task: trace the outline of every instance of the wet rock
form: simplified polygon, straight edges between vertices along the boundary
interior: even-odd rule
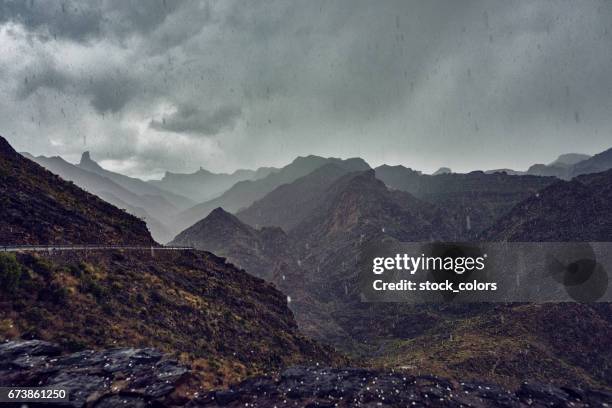
[[[123,407],[166,406],[166,400],[190,375],[190,371],[176,361],[165,356],[159,351],[152,349],[121,348],[98,351],[90,350],[59,356],[61,349],[53,344],[37,341],[14,341],[0,344],[0,386],[47,387],[66,390],[69,397],[69,406],[74,407],[92,406],[97,407]]]
[[[408,376],[400,372],[357,369],[342,369],[311,367],[292,367],[282,372],[276,377],[263,377],[248,380],[233,388],[234,392],[213,393],[190,402],[190,407],[215,407],[219,406],[238,407],[262,407],[285,406],[308,408],[323,407],[471,407],[476,408],[499,407],[515,408],[532,407],[599,407],[605,403],[612,404],[612,398],[607,391],[582,391],[571,394],[555,386],[536,383],[526,383],[517,391],[511,391],[493,384],[474,382],[460,384],[434,376]]]
[[[354,407],[468,407],[477,408],[500,407],[515,408],[538,407],[568,407],[579,408],[612,406],[612,395],[609,391],[556,386],[532,381],[526,382],[515,392],[496,385],[475,381],[458,383],[434,376],[412,376],[399,372],[357,368],[291,367],[277,375],[251,378],[227,390],[198,391],[196,398],[190,400],[178,391],[195,379],[189,370],[174,360],[153,349],[122,348],[99,351],[85,351],[59,356],[57,347],[48,343],[31,341],[0,344],[0,386],[46,386],[66,389],[70,400],[67,406],[103,408],[118,407],[134,408],[153,407],[262,407],[286,406],[307,408]]]

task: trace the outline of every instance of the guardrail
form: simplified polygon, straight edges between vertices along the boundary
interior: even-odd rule
[[[104,250],[136,250],[159,251],[181,251],[194,250],[194,247],[168,246],[122,246],[88,245],[20,245],[16,246],[0,246],[0,252],[24,252],[55,251]]]

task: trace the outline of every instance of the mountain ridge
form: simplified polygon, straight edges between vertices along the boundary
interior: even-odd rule
[[[6,245],[25,244],[130,244],[157,245],[151,236],[144,222],[111,205],[94,195],[87,193],[71,183],[64,180],[16,152],[5,139],[0,136],[0,211],[4,215],[0,220],[0,244]]]

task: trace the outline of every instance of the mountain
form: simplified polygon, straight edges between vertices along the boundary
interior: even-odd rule
[[[324,239],[332,239],[338,235],[344,240],[354,236],[365,241],[381,233],[392,236],[397,239],[411,241],[450,240],[457,238],[457,226],[450,220],[446,213],[435,206],[421,200],[406,192],[389,190],[384,183],[376,178],[374,169],[366,171],[350,173],[340,178],[328,188],[322,201],[309,216],[292,230],[291,234],[318,246],[326,245]]]
[[[37,164],[15,152],[6,140],[0,136],[0,214],[0,245],[49,244],[111,244],[156,245],[144,222],[109,204],[97,197],[82,190],[70,182],[65,181]]]
[[[532,176],[488,175],[478,172],[462,175],[450,174],[427,176],[405,168],[388,166],[371,171],[344,174],[323,188],[314,183],[331,169],[321,169],[272,192],[248,209],[240,213],[274,222],[283,222],[297,202],[291,195],[303,197],[310,211],[296,212],[297,221],[269,251],[261,230],[241,222],[237,217],[218,210],[179,237],[190,239],[178,243],[225,250],[224,255],[248,272],[268,279],[290,296],[291,307],[302,330],[314,338],[333,345],[374,367],[401,368],[405,374],[431,373],[450,376],[459,381],[474,379],[497,382],[514,388],[527,378],[563,384],[577,384],[610,387],[608,338],[612,330],[612,310],[609,305],[584,305],[428,304],[378,303],[362,302],[359,261],[370,244],[382,241],[453,241],[466,239],[463,220],[457,219],[457,208],[480,208],[501,216],[522,200],[536,196],[538,189],[553,185],[559,180]],[[379,178],[386,178],[388,183],[414,190],[423,197],[436,200],[440,205],[384,184]],[[482,225],[483,229],[495,221],[497,215],[490,215]],[[593,178],[590,182],[604,190],[604,183]],[[479,197],[486,199],[479,205]]]
[[[276,265],[278,261],[290,259],[290,252],[286,244],[287,236],[281,229],[270,227],[258,230],[242,222],[235,216],[225,211],[221,208],[216,208],[207,217],[181,233],[172,241],[170,245],[185,246],[191,246],[213,252],[221,256],[227,257],[229,261],[243,267],[247,267],[250,273],[261,278],[272,280],[276,269],[281,267]],[[240,254],[239,258],[234,258],[232,254]]]
[[[302,329],[307,334],[348,349],[354,347],[355,340],[351,337],[351,328],[341,328],[338,321],[330,317],[330,307],[342,309],[347,302],[351,303],[358,288],[356,260],[363,242],[384,237],[413,240],[456,239],[456,226],[447,220],[444,212],[401,191],[391,191],[380,181],[375,178],[373,170],[362,172],[352,172],[339,177],[327,187],[314,194],[304,196],[311,211],[299,214],[304,218],[285,234],[280,228],[263,228],[259,230],[242,222],[237,217],[217,208],[206,218],[177,236],[173,245],[192,245],[199,249],[219,251],[231,261],[248,272],[272,281],[292,299],[290,304]],[[294,193],[305,190],[316,180],[341,173],[330,164],[287,186],[281,187],[264,198],[262,204],[274,197],[285,198],[283,187]],[[352,327],[362,327],[354,322]],[[309,201],[308,197],[318,198]]]
[[[446,167],[442,167],[433,173],[431,174],[435,176],[435,175],[448,174],[452,173],[452,171],[450,168]]]
[[[478,171],[465,174],[452,173],[434,176],[422,174],[401,166],[381,166],[376,169],[376,177],[381,180],[390,188],[408,192],[420,199],[434,204],[447,210],[461,227],[463,239],[471,239],[508,211],[516,204],[557,180],[551,177],[525,176],[510,175],[506,173],[498,173],[488,174]]]
[[[289,231],[307,217],[320,203],[329,186],[338,179],[352,170],[330,163],[321,167],[291,183],[281,185],[259,200],[255,201],[252,205],[236,214],[238,218],[244,222],[257,228],[264,226],[276,226],[281,228],[285,231]]]
[[[549,164],[551,165],[573,166],[577,164],[592,157],[592,156],[586,154],[572,153],[566,153],[568,154],[563,154],[559,156],[556,160]]]
[[[168,242],[172,237],[166,225],[171,222],[170,216],[179,210],[161,196],[139,195],[132,192],[106,177],[83,169],[65,161],[59,157],[46,157],[42,156],[34,157],[30,155],[31,159],[53,173],[95,195],[119,208],[124,209],[131,214],[144,220],[156,240],[163,243]]]
[[[142,220],[146,223],[149,230],[154,239],[158,242],[164,244],[170,241],[173,236],[171,231],[167,224],[163,223],[156,218],[150,215],[145,208],[135,206],[124,201],[113,194],[106,191],[99,191],[96,195],[115,206],[126,211]],[[166,223],[170,223],[171,220],[164,218]]]
[[[234,213],[249,206],[254,202],[262,198],[268,193],[283,184],[290,183],[303,176],[326,164],[332,163],[351,171],[357,171],[369,169],[368,164],[361,159],[355,158],[343,160],[336,158],[325,158],[317,156],[297,157],[292,163],[277,171],[259,180],[250,180],[239,182],[227,191],[217,198],[195,206],[181,213],[177,218],[177,230],[182,230],[204,218],[214,209],[220,207],[229,212]]]
[[[567,153],[559,156],[556,160],[549,164],[535,164],[529,167],[525,174],[543,176],[553,176],[562,179],[570,179],[573,174],[573,166],[581,162],[590,158],[591,156],[583,154],[571,153]]]
[[[612,215],[611,211],[612,193],[612,169],[605,172],[582,175],[569,181],[558,181],[516,205],[512,210],[483,232],[481,239],[495,241],[523,241],[527,242],[540,241],[568,242],[577,241],[609,241],[612,237]]]
[[[237,170],[231,174],[219,173],[213,173],[201,168],[197,172],[190,174],[186,174],[166,172],[164,176],[161,180],[151,180],[149,183],[162,189],[173,193],[187,197],[195,202],[201,202],[210,200],[220,195],[238,182],[246,180],[258,180],[278,170],[270,167],[266,167],[255,170]]]
[[[84,152],[77,166],[82,169],[99,175],[107,178],[119,185],[135,194],[142,196],[159,196],[164,198],[174,206],[181,210],[189,207],[193,205],[193,201],[183,196],[163,190],[142,180],[106,170],[93,160],[89,152]]]
[[[551,163],[547,164],[535,164],[531,166],[525,171],[518,171],[510,169],[498,169],[485,171],[486,174],[500,173],[504,172],[510,175],[521,175],[552,176],[562,179],[570,179],[572,176],[572,168],[575,165],[592,157],[588,155],[576,153],[569,153],[561,155]]]
[[[602,172],[612,168],[612,147],[610,149],[595,155],[588,159],[575,164],[572,169],[571,174],[574,177],[579,175],[593,173]]]

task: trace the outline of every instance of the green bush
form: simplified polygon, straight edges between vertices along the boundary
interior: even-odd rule
[[[16,258],[13,254],[0,254],[0,290],[7,292],[12,292],[18,287],[22,272],[21,267]]]

